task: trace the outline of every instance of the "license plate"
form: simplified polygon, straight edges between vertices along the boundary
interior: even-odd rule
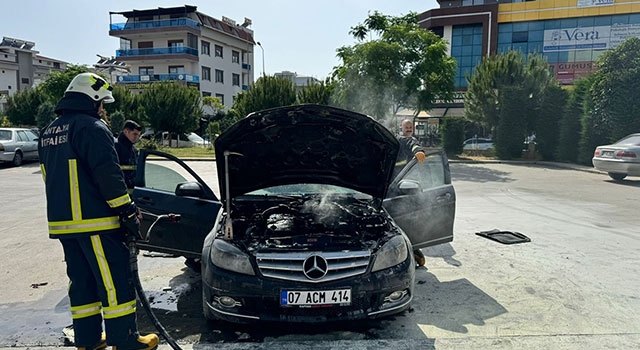
[[[338,290],[308,291],[281,291],[281,306],[307,306],[330,305],[338,304],[341,305],[351,305],[351,289],[340,289]]]
[[[600,156],[605,157],[613,157],[614,152],[612,151],[602,151],[602,155]]]

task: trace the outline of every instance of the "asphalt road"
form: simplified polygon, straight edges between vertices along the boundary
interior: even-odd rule
[[[458,200],[453,243],[422,250],[427,257],[426,268],[419,268],[416,275],[416,297],[410,311],[392,318],[348,324],[337,324],[308,327],[272,325],[238,326],[205,322],[201,315],[201,287],[198,275],[185,267],[181,258],[140,256],[140,269],[143,284],[153,302],[156,313],[169,332],[185,348],[214,349],[364,349],[379,348],[474,349],[490,347],[497,349],[578,349],[595,348],[627,349],[640,347],[640,220],[639,215],[640,179],[634,178],[618,183],[599,173],[547,165],[482,163],[476,164],[455,163],[450,166]],[[58,348],[65,345],[61,329],[70,324],[66,294],[67,280],[59,242],[47,238],[43,186],[38,165],[31,163],[18,168],[0,166],[0,341],[0,348]],[[532,242],[505,245],[474,234],[492,229],[520,232],[530,238]],[[215,166],[210,162],[188,162],[212,186],[216,180]],[[141,330],[154,331],[140,307],[138,313]]]

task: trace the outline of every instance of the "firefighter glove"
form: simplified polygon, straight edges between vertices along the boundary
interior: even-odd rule
[[[134,202],[132,202],[126,205],[125,205],[119,213],[120,220],[122,229],[123,228],[128,239],[131,239],[135,241],[140,240],[143,238],[140,232],[140,222],[138,218],[138,210]]]
[[[424,152],[420,151],[415,154],[415,158],[421,163],[426,159],[426,156]]]

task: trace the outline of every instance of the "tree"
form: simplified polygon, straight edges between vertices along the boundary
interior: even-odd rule
[[[327,81],[314,84],[306,85],[298,92],[297,97],[297,104],[305,104],[309,103],[325,105],[330,105],[332,102],[331,97],[334,86],[328,78]]]
[[[36,116],[40,105],[43,99],[42,95],[36,89],[28,89],[26,90],[17,92],[7,98],[7,107],[6,112],[7,118],[13,125],[20,126],[36,126]]]
[[[56,118],[55,109],[55,105],[49,101],[44,101],[46,102],[41,103],[37,110],[36,117],[36,125],[40,131],[45,128]]]
[[[197,128],[199,119],[203,116],[199,91],[194,88],[188,87],[176,82],[159,82],[150,84],[140,96],[140,102],[146,113],[149,121],[149,125],[156,131],[166,131],[170,133],[170,140],[173,133],[178,133],[178,135],[191,132]]]
[[[640,130],[640,100],[637,95],[640,90],[640,38],[633,37],[628,39],[612,50],[605,52],[597,61],[598,70],[595,74],[592,90],[593,114],[591,120],[593,128],[602,129],[598,132],[607,136],[606,143],[613,142],[634,131]]]
[[[559,128],[558,145],[556,155],[556,159],[564,161],[577,162],[578,158],[581,127],[581,121],[585,108],[585,101],[592,83],[588,76],[587,77],[574,81],[574,88],[570,91],[566,108],[559,123]]]
[[[337,81],[335,99],[338,105],[373,116],[380,119],[396,113],[401,107],[414,109],[416,114],[431,109],[436,99],[451,100],[453,93],[456,61],[447,54],[446,42],[431,31],[419,27],[417,14],[413,13],[400,17],[387,16],[375,11],[363,23],[351,28],[350,34],[359,42],[352,46],[341,47],[337,51],[338,58],[342,61],[341,65],[334,67],[333,76]],[[365,41],[367,37],[379,37]]]
[[[271,76],[262,76],[252,85],[245,91],[237,95],[232,108],[242,118],[253,112],[271,108],[293,105],[296,101],[296,95],[294,85],[290,80],[282,78],[278,78]]]
[[[65,71],[54,71],[36,88],[43,94],[43,101],[46,100],[56,105],[63,96],[68,86],[75,76],[81,73],[90,72],[90,69],[84,65],[68,65]]]
[[[520,154],[524,137],[541,132],[545,137],[545,154],[552,158],[555,150],[553,133],[541,128],[557,129],[555,124],[558,117],[558,111],[563,111],[565,101],[554,97],[553,93],[561,93],[558,83],[549,70],[548,64],[540,54],[529,54],[526,59],[521,51],[509,51],[509,52],[487,57],[476,67],[472,76],[467,78],[469,86],[465,96],[465,116],[471,120],[489,128],[495,136],[496,154],[509,160]],[[501,118],[508,118],[504,122]]]

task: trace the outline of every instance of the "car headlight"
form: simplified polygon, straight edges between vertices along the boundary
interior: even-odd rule
[[[402,263],[407,259],[408,253],[407,244],[402,236],[396,236],[383,245],[376,255],[375,261],[372,270],[372,272],[378,271]]]
[[[217,238],[213,243],[210,253],[211,262],[216,266],[220,268],[248,275],[255,275],[255,273],[249,259],[249,256],[244,253],[238,248],[231,244]]]

